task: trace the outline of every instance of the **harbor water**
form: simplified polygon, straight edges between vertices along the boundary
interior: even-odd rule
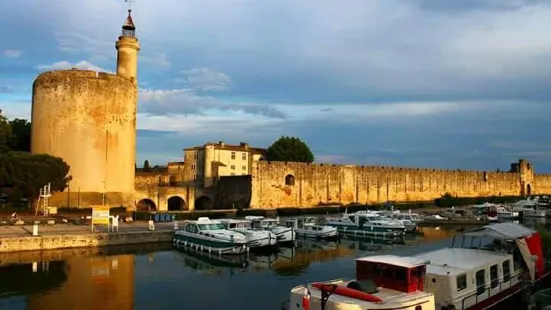
[[[294,247],[281,248],[275,253],[250,254],[246,257],[223,257],[174,250],[171,244],[143,245],[97,249],[65,250],[52,253],[6,254],[0,257],[0,309],[88,310],[111,309],[121,310],[138,309],[193,309],[280,310],[283,301],[289,299],[289,290],[294,286],[315,281],[354,276],[354,258],[363,256],[379,254],[409,255],[448,246],[458,227],[419,228],[419,234],[407,237],[404,244],[387,244],[373,241],[344,239],[339,242],[325,242],[299,239]],[[511,308],[511,302],[506,307]]]

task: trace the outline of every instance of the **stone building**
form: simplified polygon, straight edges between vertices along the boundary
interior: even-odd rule
[[[116,74],[75,69],[44,72],[35,79],[33,86],[31,152],[35,154],[44,153],[63,158],[70,167],[70,184],[64,193],[56,193],[49,199],[52,205],[86,206],[106,204],[113,205],[134,205],[134,197],[136,140],[136,122],[138,87],[137,80],[138,53],[141,47],[135,34],[136,28],[129,10],[120,35],[115,45],[117,52],[117,63]]]

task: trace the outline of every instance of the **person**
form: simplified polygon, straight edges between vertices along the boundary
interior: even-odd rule
[[[18,220],[18,216],[16,212],[12,213],[11,217],[11,221],[16,222]]]

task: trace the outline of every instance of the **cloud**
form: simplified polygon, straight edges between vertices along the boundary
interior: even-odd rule
[[[5,85],[0,85],[0,94],[8,94],[13,92],[13,88],[9,86]]]
[[[97,32],[96,34],[90,33],[69,32],[65,31],[57,31],[54,35],[58,45],[58,49],[63,52],[70,53],[80,53],[85,52],[112,58],[114,57],[114,52],[113,41],[108,40],[98,37]]]
[[[143,63],[150,65],[156,68],[161,68],[159,69],[167,70],[171,68],[172,64],[167,59],[166,55],[162,53],[158,53],[151,56],[140,56],[140,62]]]
[[[19,58],[22,54],[22,51],[18,50],[11,49],[7,49],[1,52],[2,56],[9,58],[15,59]]]
[[[287,118],[287,115],[274,107],[268,105],[230,102],[225,102],[213,97],[197,95],[193,90],[187,89],[174,89],[162,90],[140,89],[140,111],[155,115],[178,114],[183,115],[204,115],[206,111],[211,111],[242,112],[246,114],[262,116],[270,118],[278,118],[282,119]]]
[[[198,91],[222,91],[226,90],[230,87],[232,83],[231,78],[227,75],[219,71],[214,70],[207,68],[192,68],[194,69],[186,70],[181,72],[183,77],[177,79],[177,81],[183,83],[188,87],[194,89]]]
[[[49,65],[40,65],[36,66],[36,69],[41,70],[65,70],[69,69],[74,68],[85,70],[90,70],[100,72],[110,72],[109,70],[99,67],[87,61],[82,61],[72,64],[70,62],[66,61],[59,61]]]

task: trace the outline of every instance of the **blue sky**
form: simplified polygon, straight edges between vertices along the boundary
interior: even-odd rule
[[[344,1],[324,0],[139,0],[133,4],[133,14],[141,46],[139,70],[140,94],[138,121],[138,164],[145,159],[158,164],[182,159],[183,148],[221,140],[231,143],[244,141],[257,146],[267,146],[281,135],[297,136],[306,141],[320,162],[467,169],[506,169],[512,161],[523,158],[533,161],[538,172],[551,172],[551,147],[547,139],[551,126],[551,38],[551,2],[531,0],[348,0]],[[127,4],[122,0],[0,0],[0,108],[10,117],[30,117],[32,81],[43,70],[75,67],[114,71],[116,59],[114,44],[126,15]]]

